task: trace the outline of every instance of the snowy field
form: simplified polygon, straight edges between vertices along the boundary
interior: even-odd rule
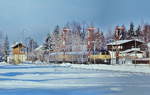
[[[12,65],[0,64],[0,95],[149,95],[150,91],[149,92],[150,87],[150,83],[149,78],[150,80],[150,74],[138,73],[121,72],[115,71],[111,71],[91,69],[72,68],[69,64],[67,65],[61,65],[35,64],[30,64]]]
[[[73,68],[87,69],[90,70],[104,70],[119,71],[125,72],[140,73],[150,73],[150,64],[120,64],[116,65],[118,64],[111,65],[97,64],[88,64],[90,65],[86,64],[88,65],[82,64],[71,64],[67,63],[67,65],[65,62],[64,64],[60,64],[60,66],[67,66]]]

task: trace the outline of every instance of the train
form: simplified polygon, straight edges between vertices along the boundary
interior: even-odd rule
[[[86,64],[90,64],[88,63],[95,64],[111,64],[111,58],[110,53],[106,50],[101,50],[101,51],[90,54],[88,54],[90,53],[85,51],[83,52],[56,52],[50,53],[49,58],[50,56],[49,61],[50,62],[61,63],[65,62],[66,63],[73,63]]]
[[[50,56],[49,61],[51,62],[64,63],[62,62],[75,63],[86,63],[88,60],[87,56],[87,52],[53,52],[55,53],[51,53]]]
[[[92,52],[94,53],[90,55],[88,59],[89,62],[97,64],[111,64],[111,56],[109,52],[110,51],[105,50],[101,50],[101,51],[96,52]]]

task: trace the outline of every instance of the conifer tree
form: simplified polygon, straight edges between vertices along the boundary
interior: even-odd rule
[[[3,57],[5,62],[8,62],[7,57],[8,59],[9,53],[9,44],[8,37],[7,34],[4,40],[3,47]]]
[[[131,21],[130,26],[130,28],[128,32],[128,38],[131,39],[136,35],[134,29],[134,25]]]
[[[51,33],[49,33],[46,38],[44,43],[44,47],[47,51],[48,50],[52,51],[53,49],[53,44],[54,46],[51,35],[49,34]]]
[[[52,40],[54,44],[53,43],[53,47],[54,51],[59,51],[60,49],[60,43],[61,45],[60,41],[61,43],[60,33],[60,29],[58,25],[57,25],[54,30],[53,33]]]

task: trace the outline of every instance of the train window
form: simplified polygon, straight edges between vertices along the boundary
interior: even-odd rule
[[[105,55],[106,53],[105,52],[101,52],[101,55]]]
[[[106,54],[109,55],[109,53],[110,52],[106,51]]]
[[[105,55],[109,55],[109,52],[107,51],[105,51]]]
[[[107,51],[103,51],[102,50],[101,55],[109,55],[109,52]]]

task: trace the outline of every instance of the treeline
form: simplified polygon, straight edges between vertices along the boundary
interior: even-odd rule
[[[137,39],[141,40],[147,43],[150,42],[150,25],[148,24],[142,25],[144,26],[139,25],[135,27],[136,26],[132,23],[130,23],[129,28],[128,30],[124,25],[120,26],[116,26],[114,30],[113,31],[109,31],[109,34],[112,34],[110,38],[110,35],[108,41],[112,39],[115,40],[124,40]]]
[[[95,48],[96,50],[100,50],[104,48],[105,48],[106,45],[104,33],[98,28],[96,28],[96,27],[92,25],[93,26],[87,25],[80,25],[82,24],[75,22],[71,22],[73,23],[69,23],[65,26],[61,28],[57,25],[54,30],[55,31],[51,32],[48,34],[44,43],[44,48],[50,50],[52,52],[61,52],[65,50],[67,52],[74,51],[72,52],[83,51],[87,51],[87,47],[86,47],[88,43],[88,38],[89,36],[93,38],[91,38],[94,42]],[[95,28],[95,30],[91,31],[91,33],[88,32],[88,28],[92,28],[91,27]]]
[[[93,25],[87,24],[83,24],[76,22],[70,22],[72,23],[68,23],[64,26],[61,26],[57,25],[54,29],[53,31],[49,32],[45,38],[44,42],[39,46],[35,39],[32,38],[34,37],[25,37],[23,44],[24,43],[26,47],[27,57],[27,59],[30,60],[34,61],[39,60],[43,61],[49,59],[48,54],[54,52],[69,52],[88,51],[99,51],[103,49],[107,49],[106,46],[107,43],[117,40],[124,40],[135,39],[139,39],[146,42],[144,43],[146,43],[150,42],[150,24],[146,24],[142,26],[140,25],[136,26],[132,23],[129,24],[129,27],[130,28],[126,28],[127,26],[123,25],[114,27],[114,29],[106,32],[107,31],[102,31],[101,28],[97,27]],[[3,32],[0,32],[0,59],[7,62],[7,57],[9,56],[10,52],[10,48],[8,38],[7,34],[6,36],[2,35]],[[92,29],[94,30],[89,30]]]
[[[150,25],[148,24],[143,25],[145,26],[139,26],[141,25],[134,27],[136,26],[132,23],[130,23],[129,28],[128,30],[125,25],[117,26],[114,29],[107,32],[104,32],[99,28],[92,25],[85,25],[75,22],[71,22],[73,23],[69,23],[65,26],[61,28],[57,25],[54,30],[55,31],[50,32],[47,36],[43,44],[44,48],[49,50],[53,52],[60,52],[65,50],[66,51],[84,51],[88,50],[88,40],[90,40],[94,41],[91,47],[89,48],[93,49],[95,45],[95,50],[100,51],[98,50],[105,49],[106,49],[106,44],[113,41],[118,40],[126,40],[135,39],[139,39],[143,41],[148,42],[150,41]],[[94,28],[94,30],[90,32],[89,32],[88,28]],[[65,34],[64,31],[65,29],[69,29],[68,30]],[[64,42],[65,39],[65,44]],[[89,38],[90,37],[92,38]]]

